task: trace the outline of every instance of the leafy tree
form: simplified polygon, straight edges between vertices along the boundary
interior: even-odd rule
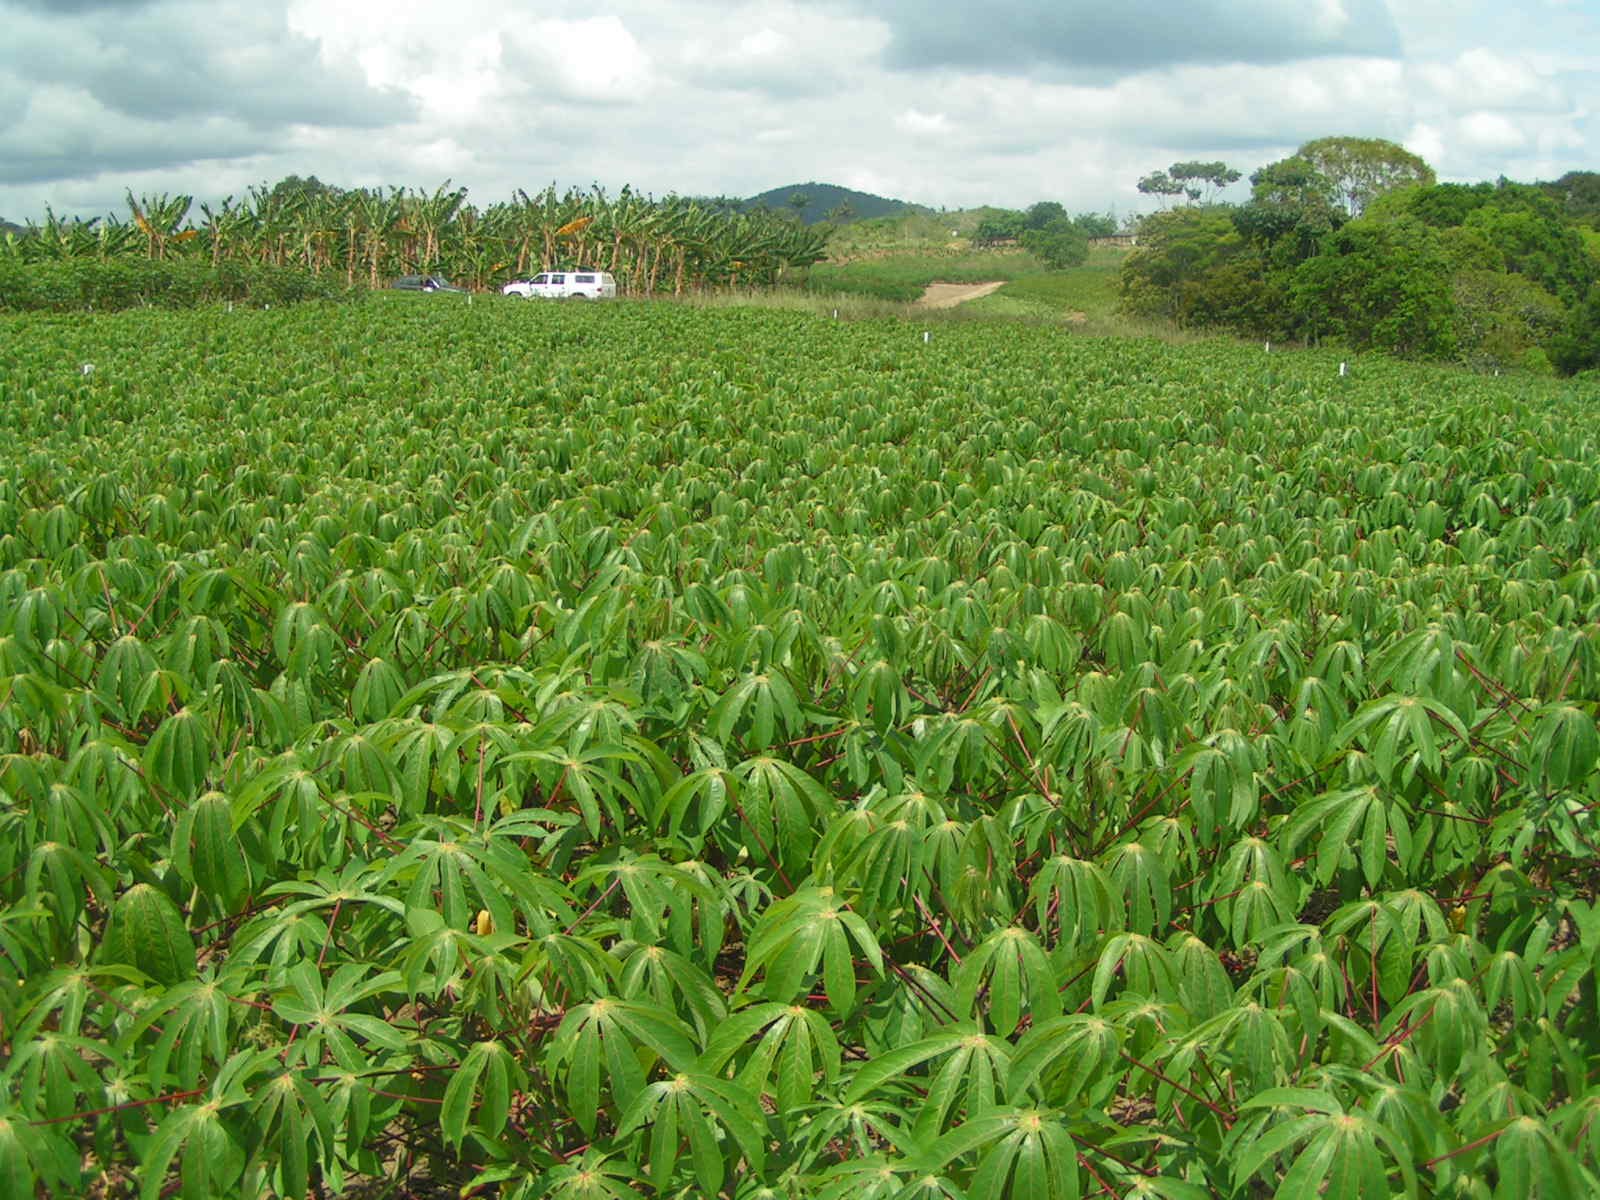
[[[1260,257],[1234,226],[1230,213],[1224,209],[1186,207],[1147,216],[1139,227],[1140,245],[1124,264],[1122,276],[1123,308],[1132,314],[1169,320],[1182,327],[1236,325],[1255,331],[1266,317]]]
[[[1548,370],[1544,348],[1560,337],[1569,327],[1568,312],[1556,297],[1525,276],[1496,269],[1456,269],[1451,284],[1456,317],[1458,351],[1462,360],[1483,366],[1521,365]]]
[[[301,203],[312,200],[337,200],[345,194],[344,189],[323,182],[315,175],[306,177],[290,174],[271,186],[268,192],[273,201],[282,204]]]
[[[1164,207],[1174,198],[1185,194],[1184,183],[1174,179],[1165,171],[1155,171],[1141,178],[1137,184],[1137,188],[1142,194],[1155,196]]]
[[[1576,170],[1568,172],[1556,180],[1536,185],[1559,204],[1566,219],[1584,223],[1592,227],[1600,227],[1600,172]]]
[[[973,244],[981,246],[992,245],[1018,240],[1027,226],[1025,214],[1019,211],[1005,210],[996,210],[985,215],[976,227],[972,236]]]
[[[1059,218],[1042,227],[1025,229],[1021,237],[1022,244],[1052,269],[1058,270],[1080,265],[1088,258],[1088,239],[1070,219]]]
[[[1137,186],[1141,193],[1156,196],[1164,204],[1172,198],[1183,196],[1189,204],[1199,203],[1210,204],[1215,202],[1220,192],[1241,177],[1240,172],[1221,161],[1207,162],[1192,160],[1173,164],[1164,171],[1153,172],[1140,179]]]
[[[1295,271],[1292,287],[1295,310],[1310,336],[1339,338],[1356,348],[1370,347],[1404,355],[1439,358],[1449,357],[1456,348],[1454,305],[1449,287],[1450,264],[1437,233],[1419,222],[1360,219],[1343,226],[1326,239],[1322,253],[1302,263]]]
[[[1295,156],[1305,160],[1328,181],[1334,199],[1345,205],[1350,216],[1359,216],[1375,198],[1394,189],[1416,185],[1430,185],[1435,182],[1435,172],[1423,159],[1399,145],[1383,139],[1335,136],[1315,139],[1302,145]]]
[[[1409,215],[1437,229],[1459,229],[1458,244],[1476,246],[1483,265],[1529,277],[1570,308],[1584,296],[1600,268],[1588,252],[1580,232],[1567,221],[1558,203],[1539,187],[1503,182],[1496,184],[1459,185],[1449,184],[1413,189],[1381,198],[1372,208],[1372,216]]]
[[[1575,307],[1569,316],[1566,329],[1551,342],[1550,359],[1561,373],[1570,374],[1600,368],[1600,282],[1591,287],[1583,303]]]
[[[1057,201],[1039,201],[1029,207],[1025,213],[1024,228],[1030,230],[1041,230],[1057,224],[1069,222],[1069,218],[1065,208]]]
[[[1188,161],[1172,164],[1167,173],[1171,180],[1182,186],[1185,195],[1191,200],[1206,204],[1215,202],[1220,192],[1241,178],[1241,172],[1228,166],[1223,161]]]
[[[1118,224],[1114,216],[1109,213],[1082,213],[1073,218],[1073,223],[1086,238],[1100,238],[1114,236],[1118,230]]]
[[[1270,249],[1274,263],[1280,267],[1291,266],[1315,254],[1322,238],[1346,220],[1344,209],[1331,200],[1331,184],[1309,160],[1296,156],[1261,167],[1251,175],[1252,199],[1232,213],[1235,226],[1246,239]]]

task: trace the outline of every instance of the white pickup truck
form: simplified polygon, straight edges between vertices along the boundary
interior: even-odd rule
[[[615,280],[610,273],[595,271],[543,272],[527,280],[515,280],[502,287],[503,295],[524,298],[571,299],[604,299],[615,298],[617,291]]]

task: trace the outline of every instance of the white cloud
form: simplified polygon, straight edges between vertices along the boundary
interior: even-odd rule
[[[1504,153],[1526,145],[1527,137],[1510,118],[1500,112],[1478,111],[1466,115],[1459,123],[1460,136],[1471,149],[1481,152]]]
[[[811,178],[950,207],[1056,198],[1073,210],[1141,207],[1135,180],[1178,159],[1220,158],[1247,172],[1313,137],[1334,134],[1392,137],[1424,156],[1448,179],[1550,177],[1600,160],[1600,75],[1581,47],[1600,43],[1593,6],[1544,3],[1515,23],[1489,0],[1318,0],[1295,8],[1262,0],[1201,0],[1180,10],[1156,1],[1023,0],[982,10],[955,0],[501,0],[207,0],[123,0],[113,21],[81,0],[1,0],[9,41],[0,48],[0,215],[119,208],[124,189],[183,190],[214,198],[294,172],[349,186],[388,183],[431,188],[449,177],[481,205],[551,182],[701,194],[747,194]],[[1084,29],[1127,29],[1138,36],[1095,42]]]
[[[896,127],[912,135],[931,135],[947,133],[951,128],[949,118],[943,113],[927,113],[915,108],[908,108],[896,116],[894,123]]]
[[[1538,69],[1530,56],[1475,47],[1464,51],[1448,62],[1427,63],[1414,68],[1418,82],[1440,101],[1451,107],[1476,106],[1539,112],[1559,111],[1567,105],[1558,85]]]
[[[553,92],[563,97],[593,103],[634,103],[646,98],[654,86],[651,59],[621,19],[610,15],[574,20],[551,20],[538,22],[526,29],[511,29],[504,34],[510,60],[526,66],[526,74],[520,76],[523,90],[544,96]]]

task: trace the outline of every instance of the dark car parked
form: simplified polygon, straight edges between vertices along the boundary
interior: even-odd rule
[[[397,290],[432,292],[464,293],[465,289],[450,284],[440,275],[406,275],[395,279],[390,287]]]

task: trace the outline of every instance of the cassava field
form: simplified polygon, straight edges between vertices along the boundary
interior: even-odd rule
[[[354,306],[4,319],[0,350],[0,1196],[196,1197],[1017,1197],[1592,1197],[1600,1185],[1600,850],[1600,422],[1592,390],[1396,366],[1222,344],[1089,340],[1041,326],[832,321],[801,314],[649,305],[557,306],[382,296]]]

